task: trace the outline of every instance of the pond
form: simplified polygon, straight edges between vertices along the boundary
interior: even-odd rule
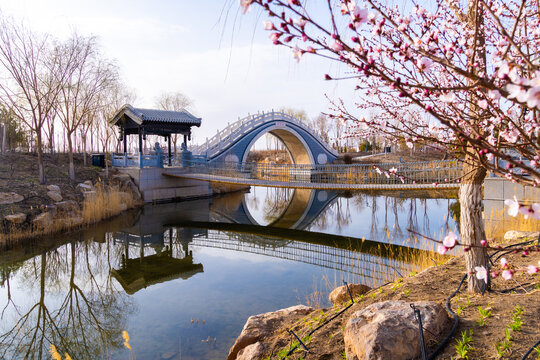
[[[455,192],[390,193],[336,193],[324,191],[251,188],[249,193],[233,193],[210,199],[147,206],[83,230],[41,239],[0,252],[0,358],[47,358],[50,344],[55,344],[59,351],[69,353],[73,359],[128,359],[129,351],[123,346],[122,331],[128,331],[135,358],[143,359],[224,359],[249,316],[302,303],[317,306],[328,306],[327,293],[344,281],[377,286],[420,269],[418,259],[431,262],[433,243],[414,238],[407,228],[439,239],[449,230],[457,231],[454,219]]]

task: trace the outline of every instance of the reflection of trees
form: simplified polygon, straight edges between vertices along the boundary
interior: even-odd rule
[[[6,317],[13,316],[15,311],[19,313],[18,319],[11,328],[1,327],[0,344],[0,358],[10,358],[19,357],[29,359],[40,359],[48,357],[47,348],[53,343],[63,352],[67,352],[74,358],[84,359],[96,358],[105,353],[109,353],[110,348],[121,346],[120,332],[125,328],[125,319],[131,307],[125,295],[115,290],[109,276],[110,267],[104,267],[102,261],[95,261],[96,246],[103,248],[102,244],[86,242],[72,242],[58,249],[44,253],[25,263],[26,271],[21,273],[29,282],[33,282],[38,289],[39,297],[25,306],[27,310],[20,312],[15,303],[9,299],[6,308]],[[111,242],[107,241],[106,246],[98,256],[108,258],[111,254]],[[9,318],[5,318],[2,314],[2,324],[8,324]]]
[[[271,223],[280,217],[284,213],[288,206],[294,193],[294,189],[284,188],[274,188],[266,187],[266,196],[263,205],[264,219],[267,223]]]

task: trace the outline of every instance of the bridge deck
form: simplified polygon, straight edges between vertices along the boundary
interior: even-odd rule
[[[214,182],[240,185],[273,187],[292,188],[342,190],[367,190],[422,189],[459,188],[459,183],[442,183],[435,186],[432,183],[428,184],[403,184],[399,183],[387,184],[373,184],[351,183],[327,183],[307,182],[285,181],[280,181],[232,177],[201,173],[183,173],[175,171],[173,172],[166,172],[162,175],[173,177]]]

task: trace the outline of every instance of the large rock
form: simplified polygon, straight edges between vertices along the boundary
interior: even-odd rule
[[[35,217],[32,221],[33,225],[37,228],[40,229],[44,229],[48,227],[52,224],[53,219],[53,215],[49,212],[43,212]]]
[[[329,295],[329,299],[331,303],[335,305],[339,305],[345,302],[350,301],[350,296],[345,285],[343,285],[334,289]],[[348,286],[353,298],[359,295],[364,294],[371,290],[371,287],[361,284],[349,284]]]
[[[58,211],[64,213],[75,213],[79,211],[80,211],[80,209],[79,205],[76,201],[72,200],[68,200],[66,201],[62,201],[55,204]]]
[[[93,191],[95,190],[94,186],[84,183],[80,183],[76,186],[84,193],[85,192]]]
[[[265,313],[249,317],[241,333],[230,350],[227,360],[247,359],[245,354],[251,353],[257,349],[253,348],[247,348],[248,346],[262,341],[266,338],[270,337],[273,333],[286,319],[293,320],[294,317],[299,318],[315,310],[311,307],[300,305],[295,306],[273,312]],[[244,354],[241,359],[238,355],[242,349]]]
[[[236,360],[247,360],[260,359],[264,353],[265,349],[264,345],[260,342],[255,343],[247,346],[239,351],[237,355]]]
[[[530,240],[534,240],[539,238],[540,234],[540,232],[528,231],[522,231],[510,230],[505,233],[504,238],[505,240],[510,241],[523,241],[527,239]]]
[[[365,359],[376,360],[400,360],[413,359],[421,356],[420,341],[417,321],[409,302],[401,301],[387,301],[373,304],[360,311],[355,312],[348,320],[345,328],[344,337],[347,360],[361,360]],[[420,310],[424,332],[425,343],[428,345],[440,339],[448,325],[450,320],[444,308],[435,302],[418,302],[414,305]]]
[[[14,192],[10,192],[8,193],[4,192],[0,192],[0,205],[16,203],[24,200],[24,197]]]
[[[9,223],[14,224],[20,224],[25,222],[27,217],[27,215],[23,213],[14,213],[16,214],[8,215],[7,215],[4,217]]]
[[[62,195],[58,192],[52,191],[48,191],[47,194],[53,201],[57,202],[61,202],[63,200]]]
[[[60,193],[61,193],[61,190],[59,186],[57,185],[48,185],[47,188],[50,191]]]

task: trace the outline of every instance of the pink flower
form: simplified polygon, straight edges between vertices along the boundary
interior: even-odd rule
[[[360,27],[362,24],[367,22],[368,20],[369,12],[368,14],[368,9],[361,9],[357,7],[356,6],[354,10],[351,14],[351,17],[353,21],[356,28]]]
[[[296,46],[292,49],[293,51],[293,58],[297,60],[297,62],[299,62],[303,53],[303,50],[302,50],[295,45]]]
[[[397,172],[397,168],[393,167],[389,169],[389,173],[392,174],[396,174]]]
[[[476,278],[480,280],[484,280],[487,284],[488,278],[488,272],[484,266],[478,266],[480,267],[475,267]]]
[[[518,202],[516,197],[514,195],[514,200],[508,199],[505,200],[505,205],[508,206],[508,215],[514,217],[518,215],[520,206],[519,202]]]
[[[508,264],[507,259],[504,257],[500,259],[500,262],[502,267],[506,267]]]
[[[452,231],[450,231],[443,241],[443,245],[448,248],[451,249],[456,246],[457,240],[457,235]]]
[[[508,84],[507,86],[506,84],[506,89],[509,93],[508,97],[509,99],[516,98],[518,102],[523,102],[527,101],[528,96],[527,95],[527,91],[524,90],[522,86],[514,84]]]
[[[439,245],[437,249],[437,252],[442,255],[444,255],[448,250],[448,248],[443,245]]]
[[[294,23],[300,27],[302,28],[306,26],[307,20],[305,18],[301,17],[299,18],[294,20]]]
[[[502,275],[501,275],[505,280],[509,280],[512,279],[513,275],[513,274],[512,270],[503,270]]]
[[[533,265],[529,265],[527,268],[528,275],[529,274],[533,274],[538,272],[538,268],[537,267]]]
[[[450,92],[451,93],[444,94],[439,97],[440,100],[445,103],[451,103],[455,102],[456,98],[455,94]]]
[[[480,242],[482,246],[487,246],[488,242],[485,240],[481,240],[481,242]]]
[[[275,27],[273,23],[271,22],[273,21],[265,20],[267,21],[263,21],[264,29],[267,30],[275,30]]]
[[[254,0],[240,0],[240,5],[244,14],[248,12],[250,9],[251,5],[253,1]]]
[[[421,57],[421,58],[417,60],[417,65],[420,69],[421,71],[428,72],[433,63],[429,58],[425,57]]]
[[[337,52],[342,51],[344,48],[342,43],[338,40],[336,40],[332,45],[332,49]]]
[[[536,108],[540,109],[540,86],[533,86],[527,91],[526,96],[527,106],[531,108]]]
[[[487,109],[489,104],[488,104],[487,100],[483,99],[478,102],[478,106],[483,109]]]
[[[499,91],[497,90],[491,90],[487,92],[490,99],[495,100],[496,100],[500,99],[501,95]]]

